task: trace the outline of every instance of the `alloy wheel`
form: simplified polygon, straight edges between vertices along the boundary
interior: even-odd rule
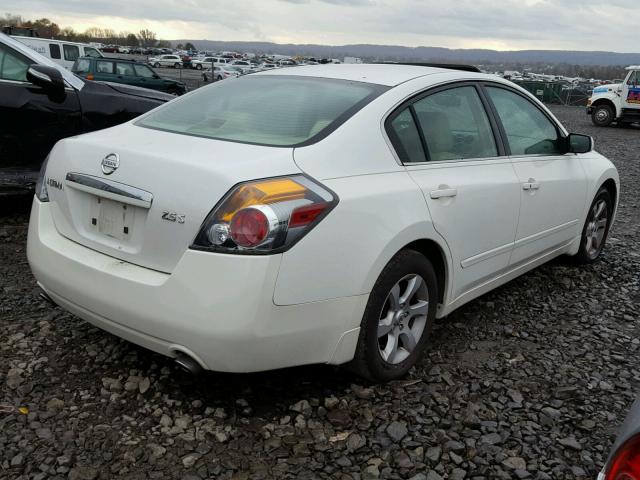
[[[389,292],[380,313],[377,332],[379,353],[384,361],[391,364],[397,364],[403,361],[413,352],[420,340],[425,329],[429,308],[429,297],[427,285],[423,278],[416,274],[409,274],[398,281]]]
[[[585,246],[586,254],[591,258],[596,258],[599,254],[603,246],[608,220],[608,213],[607,202],[603,199],[601,199],[593,205],[585,231]]]

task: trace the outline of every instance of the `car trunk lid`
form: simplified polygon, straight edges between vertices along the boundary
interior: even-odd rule
[[[239,182],[300,172],[293,161],[292,148],[277,148],[222,141],[166,132],[126,124],[117,127],[61,141],[54,148],[47,170],[47,183],[55,225],[60,234],[78,243],[121,260],[163,272],[171,272],[195,237],[207,215],[228,191]]]

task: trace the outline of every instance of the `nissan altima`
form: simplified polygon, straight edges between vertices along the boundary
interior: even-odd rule
[[[174,358],[189,370],[248,372],[314,363],[345,364],[365,378],[383,382],[404,376],[431,341],[431,325],[465,303],[560,255],[572,256],[576,264],[594,262],[600,256],[615,215],[620,181],[614,164],[595,151],[591,137],[569,133],[542,103],[511,82],[464,67],[397,65],[328,65],[269,71],[201,88],[122,125],[57,142],[43,167],[32,208],[27,255],[36,280],[51,300],[79,317],[125,339]]]

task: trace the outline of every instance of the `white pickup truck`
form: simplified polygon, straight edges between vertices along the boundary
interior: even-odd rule
[[[640,122],[640,65],[626,67],[628,73],[623,83],[604,85],[594,88],[593,92],[587,103],[587,114],[591,115],[593,123],[597,126],[607,126],[616,121],[619,125],[630,124],[636,122]]]

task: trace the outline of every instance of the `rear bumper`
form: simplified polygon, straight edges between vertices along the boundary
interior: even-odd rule
[[[359,329],[346,330],[348,324],[362,315],[368,295],[355,296],[289,306],[276,306],[273,302],[273,294],[282,256],[237,256],[187,250],[171,274],[162,273],[127,263],[84,247],[60,235],[54,226],[49,204],[34,199],[29,230],[27,254],[34,275],[45,292],[58,304],[86,321],[127,340],[168,356],[185,353],[197,360],[206,369],[229,372],[251,372],[314,363],[344,363],[353,357]]]

